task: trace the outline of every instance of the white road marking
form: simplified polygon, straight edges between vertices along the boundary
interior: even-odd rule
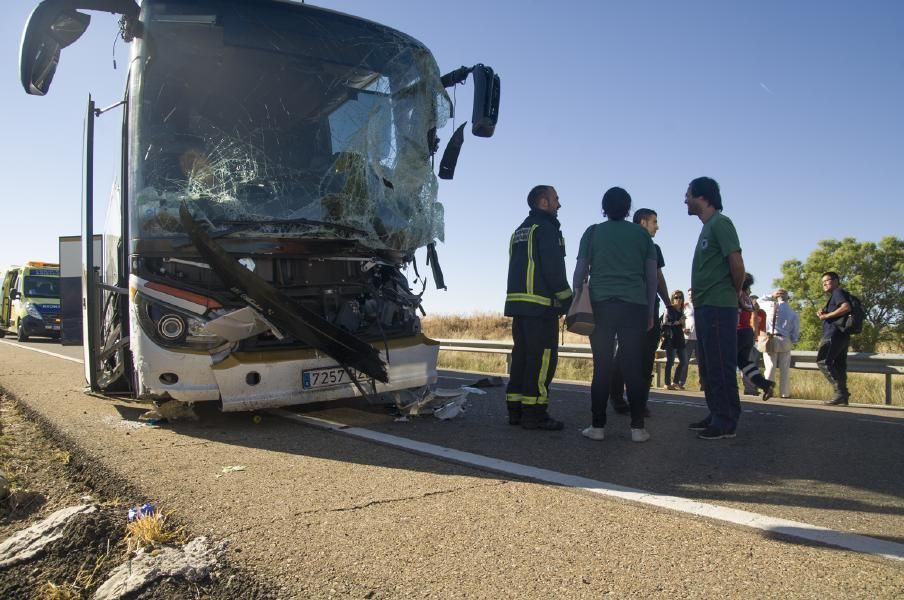
[[[886,421],[874,419],[869,419],[859,418],[856,420],[863,422],[878,423],[882,424],[900,426],[904,426],[904,422],[898,422]]]
[[[597,494],[753,528],[768,532],[904,562],[904,544],[834,530],[809,524],[701,502],[685,498],[657,493],[530,466],[400,437],[325,419],[300,415],[280,409],[268,411],[277,416],[366,440],[466,465],[566,487],[584,490]]]
[[[0,340],[0,343],[19,348],[47,355],[82,364],[84,364],[83,360],[56,353],[43,350],[4,340]]]

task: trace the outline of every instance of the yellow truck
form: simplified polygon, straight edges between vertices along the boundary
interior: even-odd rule
[[[8,334],[15,335],[19,341],[27,341],[29,337],[40,336],[58,339],[60,335],[60,320],[59,264],[53,263],[31,261],[22,266],[12,266],[2,273],[0,283],[0,337],[4,337]]]

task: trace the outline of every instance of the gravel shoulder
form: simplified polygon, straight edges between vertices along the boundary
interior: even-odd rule
[[[99,469],[93,460],[68,447],[68,440],[58,441],[52,438],[56,433],[40,416],[6,395],[0,395],[0,470],[8,485],[9,494],[0,500],[0,542],[63,508],[87,504],[97,506],[96,512],[76,516],[67,522],[61,539],[48,545],[36,558],[0,570],[0,598],[89,598],[108,577],[113,569],[131,558],[125,543],[127,515],[130,499],[140,498],[141,494],[115,474]],[[270,598],[275,596],[238,569],[223,561],[204,581],[192,582],[177,578],[159,580],[131,597],[143,599],[199,598],[223,599]]]

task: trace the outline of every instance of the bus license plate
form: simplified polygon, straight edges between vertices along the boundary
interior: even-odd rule
[[[303,389],[311,389],[327,387],[350,383],[352,381],[348,373],[343,367],[335,366],[337,367],[330,367],[303,371],[302,375],[303,385]],[[348,369],[359,381],[368,379],[366,375],[353,369]]]

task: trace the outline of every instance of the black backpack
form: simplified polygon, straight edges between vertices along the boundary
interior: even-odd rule
[[[843,333],[852,334],[858,334],[862,332],[865,318],[865,312],[861,301],[858,297],[846,291],[844,291],[851,308],[850,312],[839,319],[835,324],[836,328]]]

